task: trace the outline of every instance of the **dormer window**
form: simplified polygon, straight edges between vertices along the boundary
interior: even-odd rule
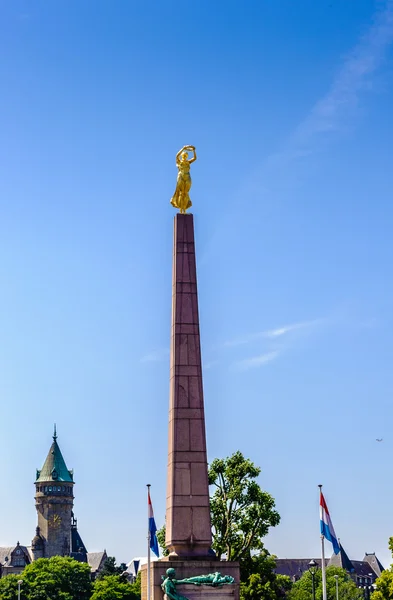
[[[54,470],[53,468],[52,473],[52,478],[55,480],[59,479],[58,478],[58,474],[55,468]]]
[[[24,567],[26,563],[26,560],[23,552],[18,546],[12,554],[11,561],[11,565],[13,566],[20,567]],[[18,545],[19,547],[19,542]]]

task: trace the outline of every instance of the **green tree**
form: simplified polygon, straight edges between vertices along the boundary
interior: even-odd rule
[[[393,573],[391,569],[383,571],[380,577],[376,581],[376,591],[371,595],[372,600],[393,600]]]
[[[240,561],[241,579],[241,600],[275,600],[284,596],[291,586],[290,578],[275,574],[275,560],[264,547],[263,540],[270,527],[276,526],[281,519],[275,508],[275,501],[270,494],[262,490],[256,480],[261,470],[251,460],[246,459],[239,450],[226,459],[215,459],[211,464],[209,470],[209,485],[215,489],[210,499],[210,507],[212,526],[212,547],[219,560],[225,555],[227,561]],[[156,534],[164,556],[168,554],[165,544],[165,525]]]
[[[166,528],[164,523],[164,525],[156,532],[158,542],[161,549],[161,552],[163,556],[168,556],[169,552],[165,545]]]
[[[251,551],[263,549],[263,538],[267,535],[269,528],[278,525],[280,518],[278,513],[275,509],[275,501],[269,493],[262,490],[256,479],[262,470],[250,460],[245,458],[241,452],[237,451],[231,456],[225,459],[214,459],[209,468],[209,485],[213,486],[215,490],[210,500],[213,540],[213,547],[219,559],[225,554],[227,561],[237,561],[250,555]]]
[[[103,567],[97,576],[97,580],[101,579],[110,575],[121,575],[127,568],[124,562],[119,565],[121,566],[117,566],[115,557],[108,556],[104,562]]]
[[[269,554],[268,550],[264,549],[257,554],[242,559],[241,564],[241,575],[240,596],[241,600],[276,600],[285,597],[292,585],[290,578],[286,576],[276,574],[275,571],[276,564],[275,557]]]
[[[135,580],[134,583],[131,584],[132,589],[135,595],[139,598],[141,598],[141,571],[139,571]]]
[[[0,578],[0,600],[15,600],[17,597],[18,589],[18,585],[17,581],[21,579],[21,575],[16,575],[12,574]],[[21,600],[26,600],[26,586],[21,585]]]
[[[108,575],[103,578],[98,579],[94,582],[93,591],[91,598],[91,600],[139,600],[140,598],[135,590],[135,584],[130,584],[122,577],[118,575]]]
[[[375,581],[376,587],[376,591],[371,595],[372,600],[393,600],[393,563],[388,570],[383,571],[380,577]],[[389,542],[389,548],[393,554],[393,537],[390,537]]]
[[[48,559],[45,558],[39,559],[26,566],[20,577],[23,581],[22,589],[29,600],[70,600],[89,600],[91,593],[91,571],[89,565],[77,561],[69,557],[54,556]]]
[[[237,451],[231,456],[225,459],[214,459],[209,468],[209,485],[215,488],[214,492],[210,499],[210,506],[213,540],[211,545],[219,560],[224,554],[229,561],[241,561],[250,557],[252,551],[264,549],[263,538],[267,535],[269,528],[278,525],[280,517],[275,508],[275,501],[269,493],[262,490],[260,486],[255,480],[262,470],[250,460],[245,458],[241,452]],[[168,551],[165,546],[165,524],[157,533],[157,538],[164,556],[168,556]]]
[[[336,598],[336,583],[335,574],[338,578],[339,600],[364,600],[363,591],[359,589],[346,571],[339,567],[331,566],[326,569],[327,598]],[[311,574],[308,570],[297,582],[293,584],[292,588],[289,594],[289,600],[312,600],[312,579]],[[320,568],[315,575],[315,582],[316,600],[322,600],[323,596],[322,589],[322,574]]]

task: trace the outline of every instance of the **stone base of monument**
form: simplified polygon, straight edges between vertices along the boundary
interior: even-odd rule
[[[180,584],[176,585],[176,592],[190,600],[239,600],[239,588],[240,576],[239,563],[235,562],[217,561],[203,561],[181,560],[171,561],[166,559],[158,561],[151,561],[151,598],[147,599],[147,566],[146,564],[141,567],[141,592],[142,600],[164,600],[164,594],[161,588],[162,581],[165,576],[167,569],[172,568],[176,570],[176,580],[219,572],[223,575],[228,575],[234,578],[234,584],[227,584],[217,587],[206,585]]]

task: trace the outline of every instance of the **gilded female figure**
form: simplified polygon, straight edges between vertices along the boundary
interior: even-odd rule
[[[177,183],[175,192],[171,200],[171,204],[176,208],[179,208],[181,214],[185,214],[187,209],[191,207],[192,203],[189,196],[189,191],[191,187],[190,165],[197,159],[196,154],[195,147],[190,145],[186,145],[176,154],[176,163],[178,170]],[[193,152],[193,157],[189,159],[188,156],[188,151]]]

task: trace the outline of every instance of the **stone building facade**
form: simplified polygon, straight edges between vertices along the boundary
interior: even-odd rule
[[[350,560],[346,552],[339,542],[340,553],[332,555],[331,559],[326,559],[326,566],[335,566],[343,568],[351,577],[358,587],[362,588],[367,592],[371,591],[376,579],[380,576],[384,568],[375,553],[366,553],[363,560]],[[295,559],[276,559],[276,573],[289,576],[293,581],[297,581],[303,574],[309,570],[309,564],[312,559],[321,569],[321,558],[313,558],[299,559]],[[366,598],[369,595],[365,594]]]
[[[57,441],[57,435],[54,431],[53,441],[42,469],[37,471],[35,484],[36,488],[35,501],[38,519],[36,534],[32,541],[31,549],[34,559],[45,557],[71,555],[71,533],[74,497],[73,492],[74,485],[73,476],[73,471],[68,470]]]
[[[78,531],[77,524],[73,511],[74,499],[74,486],[73,471],[68,469],[57,441],[57,435],[55,427],[52,443],[42,469],[36,471],[35,488],[35,504],[37,512],[37,523],[36,532],[30,546],[22,546],[18,541],[15,547],[0,547],[0,577],[8,574],[21,572],[26,565],[39,558],[49,558],[53,556],[70,556],[82,562],[90,563],[93,577],[101,569],[107,557],[105,549],[103,552],[88,553]]]

